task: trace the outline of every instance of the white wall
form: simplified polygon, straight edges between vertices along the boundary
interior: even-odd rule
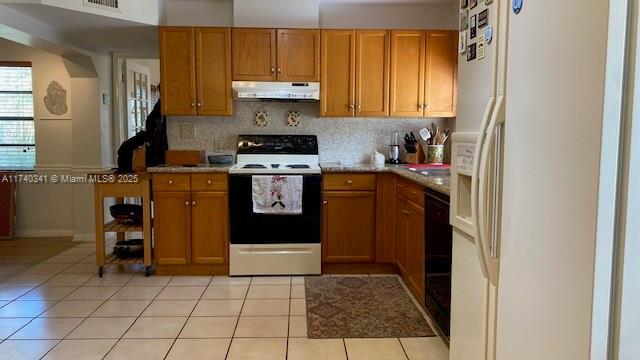
[[[387,28],[410,29],[456,29],[458,18],[458,3],[454,2],[450,4],[330,4],[322,4],[320,8],[320,27],[325,28]]]
[[[165,17],[163,23],[169,26],[233,26],[233,1],[229,0],[213,1],[191,0],[166,0],[165,11]]]
[[[234,26],[241,27],[271,27],[317,28],[319,25],[319,0],[297,0],[293,1],[287,0],[235,0],[233,5],[234,17]]]
[[[110,84],[111,78],[109,57],[96,54],[90,54],[99,77],[70,77],[68,70],[62,57],[22,45],[0,38],[0,59],[8,61],[31,61],[33,69],[34,113],[36,144],[36,167],[38,174],[50,176],[64,174],[80,175],[101,168],[103,164],[109,164],[113,161],[111,147],[110,106],[101,104],[101,93],[110,93]],[[92,187],[88,185],[34,184],[30,185],[20,184],[18,190],[16,236],[21,237],[44,237],[71,236],[84,240],[93,239],[94,228],[93,217],[93,200]],[[70,108],[66,119],[43,119],[49,117],[43,109],[42,100],[46,86],[53,80],[59,81],[67,90]]]

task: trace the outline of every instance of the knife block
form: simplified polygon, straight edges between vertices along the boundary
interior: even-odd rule
[[[407,153],[406,155],[405,162],[409,164],[421,164],[425,162],[425,155],[421,144],[418,142],[416,145],[416,153]]]

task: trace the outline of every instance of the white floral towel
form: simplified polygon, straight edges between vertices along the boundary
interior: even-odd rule
[[[252,176],[252,188],[253,212],[263,214],[302,214],[303,177],[299,175],[292,176],[270,175],[265,176]]]

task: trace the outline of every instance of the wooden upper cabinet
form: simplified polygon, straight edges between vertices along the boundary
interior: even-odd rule
[[[347,117],[355,115],[355,59],[356,37],[355,30],[322,30],[321,35],[322,54],[321,69],[321,77],[320,116],[326,116]]]
[[[390,116],[397,117],[422,117],[424,114],[423,108],[424,108],[425,50],[426,44],[424,31],[411,31],[393,30],[391,33],[391,59],[390,82]]]
[[[232,115],[233,109],[233,102],[231,84],[231,37],[229,28],[195,28],[197,84],[197,111],[199,115]],[[163,91],[165,86],[163,81]]]
[[[193,192],[192,197],[192,262],[198,264],[223,264],[227,263],[228,230],[228,196],[226,192]]]
[[[386,30],[357,30],[356,53],[356,116],[389,116],[389,32]]]
[[[457,89],[457,61],[458,57],[457,50],[458,35],[456,31],[427,31],[427,36],[426,45],[427,49],[426,60],[426,77],[425,94],[426,116],[431,117],[452,117],[456,116]]]
[[[190,244],[191,240],[190,231],[190,213],[191,209],[190,204],[190,193],[186,191],[182,192],[161,192],[154,192],[154,257],[157,264],[166,265],[181,265],[190,263]]]
[[[233,80],[262,81],[276,81],[276,29],[242,28],[234,28],[232,31],[232,40]]]
[[[375,213],[376,195],[375,191],[332,191],[323,193],[324,200],[323,225],[323,241],[322,245],[323,261],[328,262],[369,262],[373,261],[375,230]]]
[[[320,31],[312,29],[277,29],[277,78],[279,81],[294,82],[315,82],[319,81],[320,75]]]
[[[196,101],[195,47],[194,28],[190,27],[160,27],[160,67],[162,86],[162,113],[165,115],[193,115],[197,114]]]

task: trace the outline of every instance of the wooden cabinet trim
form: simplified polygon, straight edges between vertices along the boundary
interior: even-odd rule
[[[197,101],[196,106],[198,115],[221,116],[229,116],[233,114],[233,98],[231,85],[232,81],[231,68],[231,32],[230,28],[195,28],[196,53],[197,92]],[[218,35],[222,38],[217,41],[222,41],[222,45],[214,43],[205,42],[202,38],[208,34]],[[217,49],[209,49],[215,45],[219,45]]]
[[[355,60],[356,44],[356,30],[321,30],[321,72],[320,81],[321,83],[320,116],[327,117],[351,117],[355,115],[355,106],[356,68]],[[338,46],[340,37],[346,37],[348,42],[348,53],[346,54],[338,49],[333,49],[334,46]],[[347,74],[344,73],[346,69]]]
[[[275,81],[277,77],[276,72],[277,60],[276,29],[272,28],[232,28],[232,68],[233,80],[256,81]],[[240,39],[247,34],[251,33],[269,36],[268,53],[268,59],[262,58],[256,55],[252,55],[251,52],[257,50],[256,44],[250,44],[245,48],[241,48],[242,44],[240,43]],[[261,65],[260,62],[265,60],[269,63],[268,68],[251,73],[244,71],[243,67],[256,66]]]
[[[457,31],[445,30],[430,30],[426,32],[426,47],[427,51],[426,60],[425,97],[425,115],[428,117],[452,117],[456,116],[457,108],[457,68],[458,54],[457,49],[458,35]],[[436,69],[436,64],[435,60],[445,57],[447,51],[451,61],[449,69]],[[441,53],[436,52],[434,42],[436,38],[445,38],[443,48]],[[442,84],[438,84],[435,78],[437,76],[443,76],[449,84],[450,88],[449,90]],[[449,98],[442,104],[438,104],[434,98],[440,93]],[[436,54],[440,56],[433,56]]]
[[[314,29],[276,29],[277,36],[276,40],[277,52],[276,60],[277,67],[276,72],[278,81],[293,82],[316,82],[320,80],[320,30]],[[290,42],[287,38],[288,35],[311,36],[311,45],[309,50],[305,42],[305,47],[301,49],[294,46],[290,47]],[[306,52],[311,49],[311,54]]]
[[[196,115],[197,111],[196,104],[196,81],[195,58],[195,43],[194,28],[190,27],[160,27],[159,32],[160,46],[159,44],[160,56],[160,70],[163,86],[162,90],[164,99],[161,103],[161,110],[163,115]],[[185,35],[183,39],[173,39],[169,36],[173,34],[181,34]],[[184,56],[179,62],[177,59],[181,52]]]
[[[391,30],[390,81],[390,117],[422,117],[424,114],[425,67],[425,55],[426,47],[425,32],[418,30]],[[413,39],[413,43],[407,42]]]
[[[361,117],[382,117],[389,116],[389,69],[390,53],[389,30],[356,30],[356,116]],[[368,54],[365,47],[367,37],[383,37],[382,54]],[[378,80],[374,76],[375,71],[371,67],[377,67],[382,73],[377,74]],[[370,90],[378,92],[377,96],[373,93],[365,93]],[[377,83],[371,83],[372,79],[378,81]]]

